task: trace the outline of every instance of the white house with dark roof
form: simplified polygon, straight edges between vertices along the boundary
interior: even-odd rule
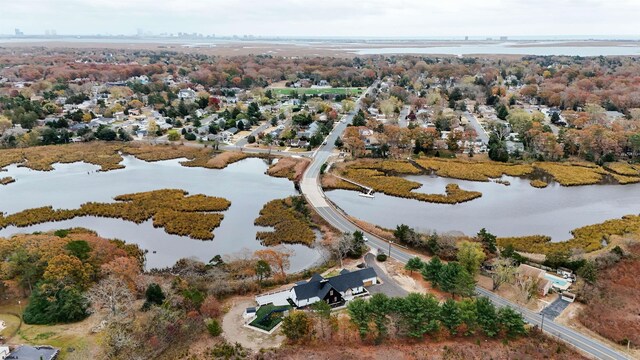
[[[256,297],[256,301],[260,306],[268,304],[272,304],[276,306],[289,305],[299,308],[308,306],[319,301],[324,301],[334,307],[340,306],[344,305],[355,298],[368,295],[367,287],[378,283],[377,274],[373,268],[366,268],[353,271],[344,269],[336,276],[325,278],[319,274],[315,274],[307,281],[303,281],[299,282],[290,289],[272,293],[263,294]]]
[[[187,89],[181,89],[178,93],[178,98],[181,99],[187,100],[191,100],[195,99],[196,95],[196,92],[193,90],[189,88],[185,88]]]

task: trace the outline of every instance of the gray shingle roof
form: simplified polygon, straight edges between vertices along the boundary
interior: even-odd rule
[[[10,354],[6,359],[33,360],[52,360],[56,358],[60,350],[49,346],[33,346],[23,345],[14,350]]]
[[[353,272],[341,271],[339,275],[325,279],[320,274],[314,274],[310,280],[303,284],[299,284],[294,287],[294,291],[298,300],[303,300],[315,297],[324,298],[330,289],[334,289],[340,292],[343,292],[349,289],[363,286],[363,280],[377,276],[373,268],[365,268]]]

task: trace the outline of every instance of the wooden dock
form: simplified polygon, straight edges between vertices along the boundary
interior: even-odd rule
[[[373,195],[372,195],[374,191],[372,188],[359,183],[349,179],[342,177],[341,177],[337,175],[333,175],[335,176],[341,180],[352,184],[362,188],[365,190],[365,195],[368,197],[373,197]]]

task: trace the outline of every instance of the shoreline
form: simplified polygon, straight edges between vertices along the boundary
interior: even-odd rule
[[[587,49],[600,48],[604,49],[619,48],[624,50],[637,49],[640,56],[640,40],[587,40],[583,41],[567,40],[558,41],[506,40],[388,40],[302,41],[253,40],[249,41],[224,41],[213,39],[185,39],[181,41],[170,40],[157,42],[132,39],[108,39],[113,41],[99,41],[99,39],[63,39],[33,39],[36,41],[0,41],[0,49],[23,49],[27,51],[34,48],[61,49],[105,49],[163,51],[170,51],[217,56],[237,56],[265,54],[288,57],[330,57],[349,58],[358,56],[395,55],[409,55],[416,54],[447,57],[456,55],[450,49],[470,50],[463,56],[495,56],[506,57],[536,55],[527,52],[528,49],[561,49],[566,48]],[[513,54],[512,51],[522,49],[523,54]],[[606,56],[635,56],[636,54]],[[443,50],[440,54],[438,48]],[[483,46],[487,51],[483,52]],[[496,50],[504,50],[504,53]]]

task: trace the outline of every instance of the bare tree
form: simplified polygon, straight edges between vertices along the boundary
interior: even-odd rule
[[[131,322],[114,322],[105,329],[103,337],[103,355],[105,359],[123,359],[121,358],[135,359],[140,358],[133,354],[140,346],[133,331]]]
[[[92,310],[96,312],[104,309],[108,309],[108,318],[113,318],[127,314],[132,308],[132,304],[134,297],[125,281],[115,276],[110,276],[103,279],[91,288],[87,295],[92,305]]]
[[[515,279],[516,272],[516,268],[513,263],[511,259],[500,258],[495,260],[494,267],[494,271],[491,276],[493,281],[493,291],[497,291],[500,286],[505,283],[512,283]]]
[[[537,295],[540,283],[540,278],[524,275],[516,276],[516,286],[520,300],[523,304],[527,304],[531,302]]]
[[[346,256],[352,249],[353,243],[353,238],[351,233],[347,232],[342,234],[342,236],[338,241],[334,243],[333,249],[332,249],[336,257],[339,259],[341,269],[343,266],[343,260]]]

